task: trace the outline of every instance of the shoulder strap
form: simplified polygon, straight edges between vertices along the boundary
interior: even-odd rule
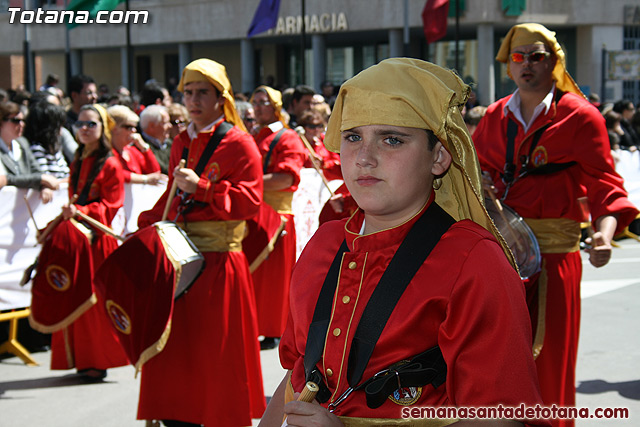
[[[379,337],[402,294],[439,240],[455,221],[455,220],[434,202],[415,223],[399,247],[383,275],[366,307],[356,331],[350,351],[348,370],[349,384],[353,387],[360,381]],[[305,351],[304,364],[306,377],[310,378],[322,354],[331,313],[333,299],[337,285],[343,254],[348,251],[347,244],[343,242],[334,259],[323,284],[309,329]]]
[[[275,147],[284,133],[286,129],[286,128],[283,127],[276,135],[270,144],[268,152],[266,154],[263,166],[263,173],[266,174],[270,159],[270,158]]]
[[[218,125],[211,137],[202,153],[194,170],[197,175],[200,176],[209,162],[213,154],[226,134],[233,126],[231,123],[224,121]],[[183,150],[182,157],[185,161],[188,159],[189,151],[186,147]]]

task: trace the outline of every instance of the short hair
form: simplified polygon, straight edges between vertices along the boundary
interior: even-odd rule
[[[312,96],[316,94],[315,90],[311,87],[307,85],[299,85],[297,86],[296,86],[293,92],[292,98],[292,102],[295,101],[300,101],[300,100],[303,96],[310,95]]]
[[[620,123],[622,119],[622,115],[619,113],[615,111],[611,110],[612,111],[609,111],[604,115],[606,127],[608,129],[613,129],[616,123]]]
[[[20,114],[21,110],[20,106],[14,102],[9,101],[0,103],[0,121],[6,121],[10,116]]]
[[[633,107],[633,103],[631,100],[627,99],[623,99],[618,101],[613,105],[613,111],[622,114],[623,111],[628,109],[632,109]]]
[[[85,85],[86,84],[91,84],[91,83],[95,84],[95,80],[91,77],[83,74],[79,74],[74,76],[69,80],[68,87],[68,95],[71,96],[71,93],[75,92],[76,93],[80,93]]]
[[[107,108],[107,112],[116,123],[116,125],[120,125],[126,122],[132,122],[137,124],[140,120],[137,114],[128,107],[124,105],[114,105]]]
[[[146,106],[150,105],[155,104],[157,99],[164,100],[164,94],[161,87],[158,83],[154,82],[147,82],[144,86],[140,93],[140,104]]]
[[[470,125],[477,126],[482,118],[485,114],[488,108],[484,106],[476,106],[467,111],[464,117],[464,122]]]
[[[172,122],[176,117],[184,117],[187,121],[190,120],[190,116],[188,110],[183,104],[174,102],[168,108],[167,106],[167,111]]]
[[[316,119],[326,124],[323,115],[319,111],[311,109],[313,110],[308,110],[302,113],[298,120],[297,124],[303,127],[312,123]]]
[[[56,74],[49,74],[46,79],[45,84],[48,86],[55,86],[59,81],[59,76]]]
[[[153,123],[157,123],[162,121],[162,113],[164,112],[168,114],[167,108],[162,105],[154,105],[156,104],[147,106],[141,113],[140,116],[140,126],[143,130],[147,128],[149,124]]]

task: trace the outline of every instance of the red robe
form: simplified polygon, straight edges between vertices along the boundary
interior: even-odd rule
[[[290,277],[296,258],[296,240],[294,218],[292,214],[278,212],[287,220],[284,231],[267,259],[252,273],[258,313],[258,325],[260,335],[267,337],[280,337],[285,329],[287,317]],[[305,149],[302,142],[295,131],[286,129],[272,152],[266,173],[286,173],[293,176],[293,184],[288,188],[280,191],[291,193],[297,190],[300,179],[300,171],[306,159]],[[270,144],[277,133],[265,127],[254,137],[264,162]],[[246,242],[247,246],[256,242]]]
[[[128,145],[123,148],[121,155],[114,148],[113,152],[118,158],[122,166],[125,180],[127,183],[131,181],[131,173],[141,174],[143,175],[160,172],[160,167],[152,150],[148,150],[142,153],[136,146]]]
[[[186,294],[175,302],[169,339],[164,350],[143,365],[138,413],[138,419],[167,419],[207,425],[243,426],[251,425],[251,418],[260,418],[265,409],[254,299],[251,279],[246,258],[242,251],[234,252],[203,252],[206,263],[205,269]],[[186,222],[246,220],[257,213],[262,195],[262,175],[259,153],[249,135],[234,126],[223,138],[200,177],[194,199],[205,204],[195,206],[186,216]],[[181,158],[184,148],[190,149],[186,167],[194,169],[215,128],[200,133],[191,141],[186,130],[174,139],[170,160],[168,189],[172,187],[172,172]],[[139,226],[144,227],[161,219],[170,190],[167,190],[152,209],[141,214],[139,218]],[[169,219],[175,219],[180,198],[174,197],[169,212]]]
[[[401,409],[414,407],[519,405],[541,403],[533,358],[530,350],[531,330],[527,312],[524,287],[493,236],[478,225],[468,220],[456,223],[445,233],[403,293],[382,332],[363,375],[362,382],[397,362],[402,361],[438,345],[447,364],[446,382],[436,389],[430,384],[413,391],[413,402],[388,399],[377,409],[368,408],[364,391],[353,392],[334,412],[337,416],[398,419],[402,417]],[[332,394],[329,402],[333,402],[348,388],[347,371],[349,352],[356,329],[367,303],[394,254],[411,227],[425,210],[401,226],[364,236],[358,235],[365,215],[359,210],[350,220],[332,221],[321,226],[301,255],[292,276],[290,318],[280,345],[281,366],[292,371],[292,384],[295,391],[300,391],[305,383],[303,361],[309,327],[318,297],[329,268],[344,238],[350,250],[343,255],[322,359],[316,364]]]
[[[52,334],[51,345],[52,352],[51,369],[105,369],[125,365],[129,363],[112,330],[108,316],[101,300],[88,310],[70,326]],[[110,225],[119,208],[123,206],[124,198],[124,181],[121,167],[116,157],[112,156],[107,159],[92,184],[87,199],[91,202],[83,206],[76,205],[78,210],[108,226]],[[117,248],[117,240],[100,232],[95,230],[92,246],[92,253],[94,272],[98,268],[106,257]],[[83,160],[76,189],[69,185],[69,197],[75,194],[80,194],[94,165],[95,157],[91,156]],[[71,166],[71,176],[78,165],[75,161]]]
[[[529,154],[533,134],[544,125],[551,124],[542,134],[534,152],[530,164],[577,162],[574,166],[553,174],[526,176],[512,185],[504,202],[524,218],[566,218],[579,222],[584,221],[584,213],[578,198],[587,196],[589,210],[593,221],[604,215],[618,214],[618,232],[631,222],[638,212],[627,198],[622,179],[615,171],[604,121],[599,111],[582,98],[572,93],[565,93],[557,103],[553,102],[548,112],[537,117],[525,135],[521,124],[509,113],[519,127],[515,142],[516,176],[520,169],[519,156]],[[575,371],[580,321],[580,285],[582,265],[579,251],[568,253],[547,253],[541,248],[548,277],[545,318],[546,330],[542,352],[536,360],[543,399],[547,405],[555,404],[565,406],[575,406]],[[505,163],[507,119],[504,114],[504,108],[510,96],[491,104],[473,136],[482,170],[489,172],[498,190],[498,196],[502,197],[506,187],[500,176]],[[554,425],[574,425],[573,420],[555,420]],[[535,278],[527,287],[535,287]]]

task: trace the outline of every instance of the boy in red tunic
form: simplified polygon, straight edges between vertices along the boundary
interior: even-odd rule
[[[170,202],[169,219],[177,218],[178,224],[205,257],[206,267],[187,293],[175,302],[170,334],[166,347],[143,366],[138,413],[138,419],[162,419],[167,426],[205,425],[244,426],[251,425],[251,419],[260,417],[265,407],[259,352],[255,308],[251,277],[242,246],[246,220],[257,214],[262,194],[262,173],[259,153],[252,138],[247,134],[235,109],[232,90],[224,66],[208,59],[198,59],[185,67],[178,89],[184,93],[184,101],[193,122],[174,139],[170,161],[168,189],[175,180],[183,197],[174,197]],[[151,210],[140,214],[139,227],[149,225],[161,219],[169,194],[167,190]],[[195,171],[207,146],[214,143],[211,136],[220,128],[228,128],[199,175]],[[186,156],[186,166],[180,169],[177,164]]]
[[[325,143],[331,151],[340,151],[344,181],[360,207],[350,218],[323,224],[300,256],[292,277],[289,323],[280,343],[281,364],[289,371],[275,393],[260,425],[279,426],[285,414],[289,425],[363,426],[368,425],[448,425],[458,420],[409,419],[410,410],[427,407],[514,406],[541,404],[531,349],[531,333],[523,286],[513,266],[513,257],[485,210],[482,200],[479,165],[460,112],[466,101],[470,89],[452,72],[416,59],[397,58],[384,61],[364,71],[342,85],[329,122]],[[308,380],[320,384],[319,404],[291,401]],[[490,425],[507,425],[513,421],[492,420]],[[473,424],[475,420],[463,420],[461,424]]]

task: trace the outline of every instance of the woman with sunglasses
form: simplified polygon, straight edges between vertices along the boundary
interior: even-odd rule
[[[81,212],[109,227],[117,211],[124,205],[124,180],[122,168],[118,160],[112,153],[111,134],[114,124],[104,108],[97,104],[87,104],[80,109],[78,119],[73,126],[79,144],[71,169],[69,192],[69,197],[78,196],[75,202],[63,206],[63,219],[73,218],[77,212]],[[98,381],[106,377],[106,369],[128,364],[125,354],[113,335],[107,315],[101,303],[94,305],[70,325],[52,335],[52,369],[70,369],[75,368],[89,380]],[[91,246],[94,272],[96,271],[106,257],[117,248],[117,241],[112,237],[95,230]]]
[[[315,110],[308,110],[301,115],[298,121],[299,125],[303,128],[306,138],[314,149],[314,153],[310,153],[315,159],[321,167],[325,176],[329,180],[342,179],[342,174],[340,168],[340,159],[338,154],[328,151],[325,147],[323,141],[326,124],[321,113]],[[303,167],[312,167],[312,160],[310,156]]]
[[[151,150],[149,144],[145,142],[137,131],[137,127],[140,119],[133,111],[126,106],[122,105],[115,105],[108,108],[107,111],[111,119],[115,120],[115,125],[112,132],[112,144],[114,152],[123,167],[124,178],[126,183],[143,184],[157,185],[164,177],[165,182],[168,178],[160,172],[160,166],[154,154]]]
[[[59,180],[51,175],[42,173],[37,162],[30,149],[28,141],[22,136],[25,122],[23,112],[18,104],[11,102],[0,103],[0,189],[7,185],[22,188],[40,189],[42,202],[47,203],[51,200],[53,195],[52,190],[59,188]]]

